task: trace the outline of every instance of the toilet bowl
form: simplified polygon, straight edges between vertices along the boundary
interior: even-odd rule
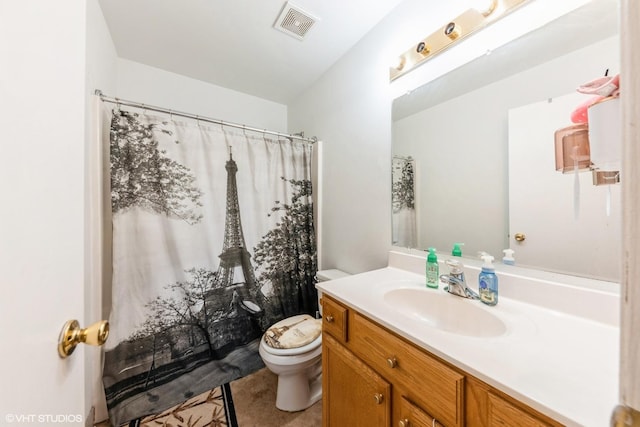
[[[320,399],[322,394],[321,361],[321,322],[308,315],[299,315],[287,318],[273,325],[263,336],[260,343],[259,353],[267,368],[278,376],[276,407],[281,410],[293,412],[303,410],[312,405]]]

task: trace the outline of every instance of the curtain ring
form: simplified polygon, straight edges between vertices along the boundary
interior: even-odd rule
[[[200,122],[199,115],[195,115],[197,116],[194,118],[196,118],[197,126],[200,127]]]

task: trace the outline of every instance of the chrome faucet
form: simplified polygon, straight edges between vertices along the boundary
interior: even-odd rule
[[[453,260],[446,260],[445,263],[450,269],[449,274],[440,275],[440,281],[448,285],[443,289],[452,294],[466,298],[475,299],[479,299],[479,295],[477,293],[467,286],[462,266],[460,262]]]

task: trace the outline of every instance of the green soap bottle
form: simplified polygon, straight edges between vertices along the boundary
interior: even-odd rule
[[[462,255],[461,247],[459,247],[465,244],[463,243],[454,243],[454,246],[452,250],[452,256],[456,256],[461,257]]]
[[[427,257],[426,272],[426,283],[427,287],[434,288],[438,288],[439,284],[439,270],[438,261],[435,248],[428,248],[429,252]]]

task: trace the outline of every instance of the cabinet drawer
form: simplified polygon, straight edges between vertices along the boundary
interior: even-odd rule
[[[533,415],[519,408],[498,396],[490,392],[489,394],[488,415],[489,426],[510,426],[517,425],[521,427],[550,427],[550,425],[544,422]]]
[[[323,327],[323,331],[329,333],[337,339],[343,342],[347,342],[347,326],[348,310],[339,303],[326,296],[322,296],[323,318],[322,325]]]
[[[416,347],[354,312],[351,318],[349,334],[351,350],[390,382],[401,386],[406,397],[420,406],[446,427],[463,426],[463,404],[464,376]]]
[[[397,427],[443,427],[440,423],[430,415],[404,397],[402,397],[401,402],[400,414],[400,419],[398,422]]]

